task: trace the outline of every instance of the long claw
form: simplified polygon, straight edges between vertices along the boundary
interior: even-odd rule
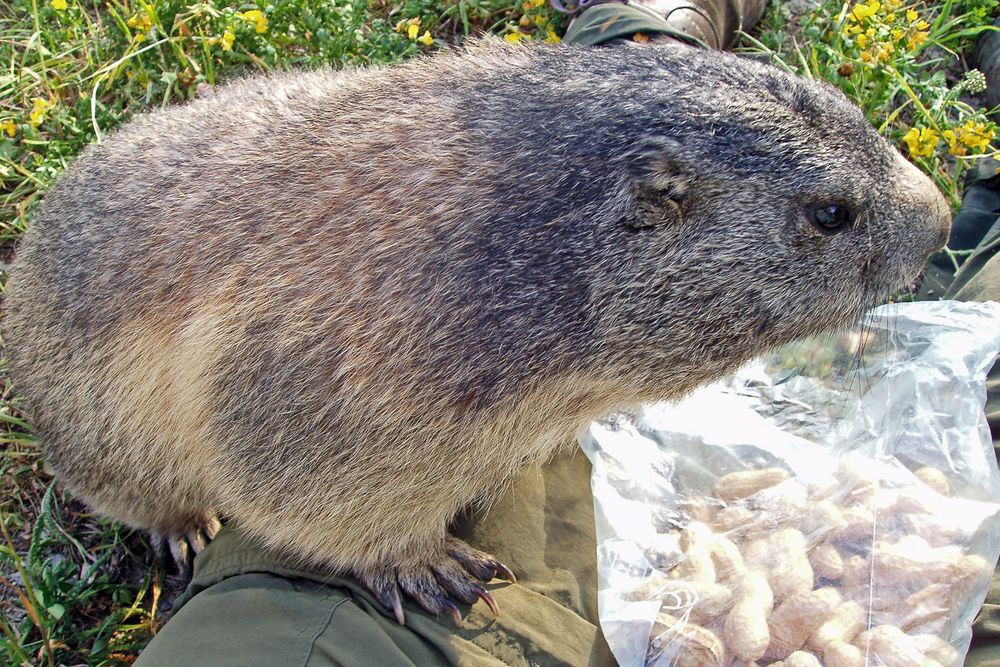
[[[517,581],[515,575],[508,567],[498,561],[494,561],[494,567],[496,571],[495,576],[505,579],[511,583],[516,585]]]
[[[455,605],[450,602],[445,601],[444,604],[445,609],[452,619],[456,627],[462,627],[462,619],[460,613],[458,609]]]
[[[494,617],[498,617],[500,612],[498,604],[490,593],[481,587],[475,586],[473,589],[474,593],[488,605],[493,613]]]
[[[381,576],[374,576],[359,574],[358,578],[385,608],[391,610],[396,620],[401,626],[405,626],[405,617],[402,607],[400,594],[395,575],[395,573]]]
[[[188,534],[187,539],[191,551],[195,556],[201,553],[206,547],[210,540],[200,528]]]
[[[368,589],[385,609],[390,611],[400,625],[405,625],[405,617],[401,603],[403,595],[407,595],[429,613],[439,617],[449,616],[457,627],[462,627],[462,617],[457,604],[474,604],[480,599],[489,607],[495,617],[499,616],[499,606],[493,596],[480,584],[495,577],[501,577],[515,584],[517,579],[511,570],[488,553],[482,552],[453,537],[446,537],[443,551],[424,554],[422,559],[396,564],[390,562],[372,571],[354,573],[360,583]]]
[[[169,543],[170,552],[175,562],[182,571],[189,570],[188,564],[192,559],[190,552],[190,547],[187,540],[182,537],[171,539]]]
[[[165,535],[150,531],[149,535],[151,547],[155,561],[160,568],[166,571],[170,570],[172,563],[172,556],[170,556],[170,549],[168,539]]]
[[[217,516],[213,514],[206,519],[205,524],[202,529],[209,542],[215,537],[222,527],[221,523]]]
[[[405,626],[405,616],[402,607],[400,598],[398,594],[393,596],[392,603],[392,610],[397,621],[400,626]]]

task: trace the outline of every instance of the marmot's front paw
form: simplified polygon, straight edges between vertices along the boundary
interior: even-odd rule
[[[155,560],[166,571],[176,568],[177,573],[188,580],[192,576],[194,558],[208,545],[222,527],[214,512],[206,512],[204,516],[178,532],[168,532],[148,531],[151,546]]]
[[[392,610],[400,625],[406,623],[401,603],[400,589],[428,611],[436,615],[449,614],[457,625],[461,625],[461,617],[454,601],[473,604],[479,597],[489,606],[495,615],[499,613],[497,603],[481,584],[498,576],[516,584],[514,574],[504,565],[488,554],[475,549],[458,539],[448,536],[440,553],[411,563],[388,565],[372,573],[358,575],[359,581],[370,590],[386,608]]]

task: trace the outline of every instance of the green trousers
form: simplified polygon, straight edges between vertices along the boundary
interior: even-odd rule
[[[402,627],[368,592],[350,579],[333,579],[280,565],[236,528],[228,525],[195,561],[195,575],[185,594],[178,601],[172,618],[139,657],[138,666],[333,666],[372,667],[465,665],[473,667],[528,666],[610,666],[616,664],[597,626],[596,577],[596,548],[589,462],[579,450],[540,467],[528,468],[487,516],[469,520],[456,532],[475,546],[493,553],[517,573],[518,584],[496,582],[487,586],[501,607],[496,619],[484,603],[460,607],[465,623],[456,629],[449,617],[436,618],[405,602],[406,626]]]

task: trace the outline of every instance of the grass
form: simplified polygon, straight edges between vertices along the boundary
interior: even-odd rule
[[[392,62],[460,42],[468,35],[492,31],[511,39],[553,39],[565,29],[565,20],[541,0],[286,0],[234,3],[170,0],[85,2],[78,0],[12,0],[0,6],[0,260],[7,261],[42,197],[75,154],[145,108],[182,102],[196,95],[199,89],[244,73],[289,68]],[[13,387],[0,366],[0,475],[0,662],[7,664],[129,664],[162,623],[164,605],[181,585],[156,569],[141,536],[96,517],[60,489],[46,471]],[[808,15],[791,19],[785,3],[773,3],[756,37],[744,39],[743,49],[765,55],[782,67],[832,81],[862,106],[875,126],[931,175],[956,205],[969,161],[994,152],[991,143],[996,127],[976,103],[976,76],[967,77],[961,56],[995,13],[997,0],[971,0],[908,4],[898,0],[870,0],[861,6],[820,0]]]

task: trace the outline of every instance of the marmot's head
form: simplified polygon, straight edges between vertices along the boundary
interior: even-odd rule
[[[928,255],[945,244],[950,226],[949,208],[934,184],[876,132],[858,108],[833,86],[798,78],[766,65],[725,54],[680,48],[622,50],[621,55],[637,62],[620,75],[629,98],[607,106],[605,126],[621,133],[642,131],[622,143],[623,154],[616,156],[622,186],[614,200],[618,216],[601,220],[601,247],[590,268],[595,317],[606,349],[635,352],[675,364],[695,353],[707,361],[738,360],[793,339],[849,323],[867,309],[914,283]],[[623,81],[641,72],[641,85],[626,86]]]
[[[461,225],[446,226],[446,215],[434,218],[446,248],[448,281],[439,280],[417,298],[447,312],[449,346],[431,364],[444,385],[459,383],[458,395],[479,396],[483,403],[536,381],[540,373],[600,377],[632,398],[670,396],[721,375],[745,360],[797,338],[844,325],[916,279],[928,255],[945,244],[950,224],[949,208],[932,182],[889,145],[845,96],[828,84],[802,79],[762,63],[729,54],[667,44],[637,48],[522,47],[487,41],[464,52],[406,66],[403,80],[432,93],[438,121],[412,136],[458,137],[462,150],[448,155],[466,166],[445,191],[475,192],[461,200]],[[416,202],[437,203],[422,182],[411,193]]]

